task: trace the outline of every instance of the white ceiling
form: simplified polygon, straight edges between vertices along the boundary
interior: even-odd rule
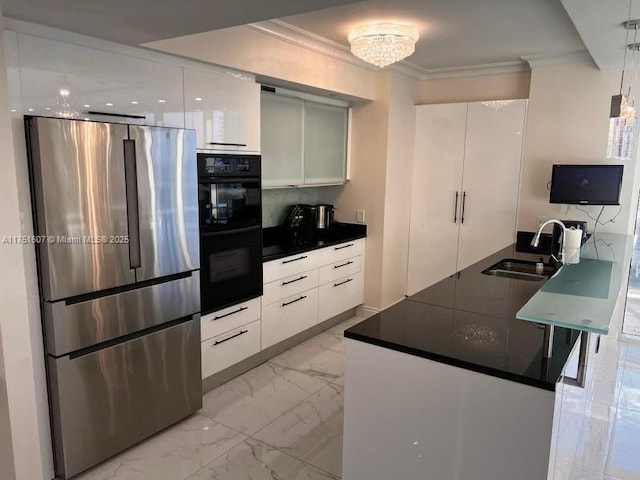
[[[420,36],[414,55],[409,58],[409,62],[425,69],[437,69],[520,61],[521,57],[536,56],[557,56],[583,51],[585,47],[572,22],[559,0],[370,0],[322,10],[289,16],[280,19],[296,27],[347,46],[347,35],[350,29],[363,23],[389,20],[414,24],[419,28]]]
[[[3,14],[8,17],[129,44],[138,44],[270,19],[278,18],[294,27],[347,47],[347,34],[350,29],[362,23],[378,21],[396,21],[416,24],[421,34],[415,54],[407,60],[422,69],[433,70],[519,62],[524,57],[560,57],[585,50],[585,45],[600,68],[622,68],[626,31],[619,25],[627,19],[629,2],[622,0],[260,0],[2,0]],[[633,18],[640,18],[640,0],[631,0],[633,4]],[[629,41],[633,41],[633,31]]]
[[[623,65],[625,46],[627,42],[627,30],[620,25],[629,18],[629,0],[561,0],[594,60],[600,69],[621,69]],[[632,0],[631,19],[640,19],[640,0]],[[630,31],[628,39],[628,43],[640,42],[640,32]],[[632,60],[633,55],[627,54],[627,68]],[[638,63],[638,58],[633,59]]]
[[[1,0],[3,15],[7,17],[133,45],[202,32],[330,7],[354,2],[360,0]]]

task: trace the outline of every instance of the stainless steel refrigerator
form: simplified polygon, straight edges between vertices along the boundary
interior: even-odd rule
[[[200,347],[199,251],[196,146],[194,131],[179,129],[36,117],[27,117],[26,124],[36,231],[38,263],[56,472],[60,478],[69,478],[197,411],[202,403]]]

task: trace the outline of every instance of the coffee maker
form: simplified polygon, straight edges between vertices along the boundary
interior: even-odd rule
[[[304,204],[297,204],[290,207],[284,226],[287,233],[288,241],[295,245],[305,245],[315,240],[316,236],[316,207]]]

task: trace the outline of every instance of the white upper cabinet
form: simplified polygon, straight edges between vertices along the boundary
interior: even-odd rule
[[[312,102],[306,102],[305,115],[304,149],[305,153],[304,164],[304,178],[305,184],[322,184],[341,183],[345,181],[347,144],[347,108],[340,107]]]
[[[60,42],[24,34],[18,34],[18,63],[23,113],[44,116],[65,116],[98,120],[184,128],[184,114],[182,80],[182,67],[159,63],[127,55]],[[109,115],[92,114],[88,112],[101,112]]]
[[[269,92],[262,92],[261,117],[263,172],[263,186],[270,187],[340,184],[346,182],[348,111],[346,107],[321,103],[290,96],[280,95]]]
[[[239,151],[253,153],[260,153],[260,87],[251,76],[230,73],[226,74],[188,68],[184,68],[184,85],[185,127],[196,129],[197,148],[222,152]]]
[[[262,184],[266,187],[298,185],[303,184],[304,180],[303,162],[304,148],[303,142],[304,126],[304,101],[297,98],[277,95],[262,91],[261,102],[262,175]]]

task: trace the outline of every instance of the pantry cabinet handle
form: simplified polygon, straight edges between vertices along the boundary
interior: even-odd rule
[[[241,312],[248,309],[248,307],[241,307],[241,308],[223,315],[216,316],[211,320],[216,320],[227,317],[234,314]]]
[[[349,261],[340,265],[334,266],[334,269],[337,269],[354,263],[353,261]]]
[[[350,247],[354,246],[354,244],[349,244],[347,245],[342,246],[338,247],[335,247],[334,250],[339,250]]]
[[[301,297],[295,300],[283,303],[282,302],[282,307],[284,307],[302,300],[308,297],[304,296],[301,296]]]
[[[348,279],[342,282],[334,284],[334,287],[336,287],[347,283],[353,281],[353,279],[349,278],[351,279]]]
[[[305,276],[302,276],[296,279],[284,282],[282,282],[282,286],[283,286],[300,281],[307,278],[306,274]]]
[[[457,190],[455,193],[454,218],[454,223],[457,223],[457,215],[458,207],[459,193]]]
[[[463,192],[462,206],[461,215],[461,223],[464,224],[464,220],[466,201],[466,192]]]
[[[229,146],[246,147],[247,145],[248,144],[242,143],[237,143],[217,142],[208,142],[208,145],[216,145]]]
[[[243,330],[238,333],[223,340],[217,341],[216,340],[212,346],[216,346],[223,343],[228,341],[241,335],[248,333],[248,330]]]
[[[306,256],[302,256],[294,259],[282,261],[282,264],[285,264],[297,261],[302,260],[308,257]]]

